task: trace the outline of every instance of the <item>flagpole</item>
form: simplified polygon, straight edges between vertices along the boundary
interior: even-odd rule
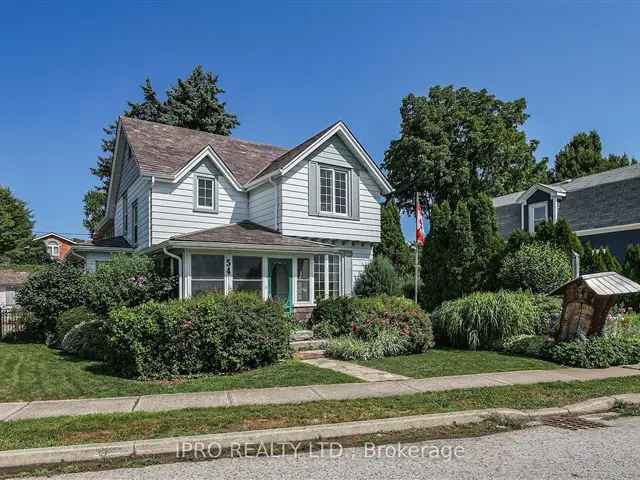
[[[416,209],[415,207],[416,213],[416,230],[415,253],[415,281],[414,296],[414,300],[417,304],[418,300],[418,288],[419,266],[419,261],[418,238],[418,233],[417,235],[419,225],[418,214],[418,205],[419,199],[418,192],[416,192]]]

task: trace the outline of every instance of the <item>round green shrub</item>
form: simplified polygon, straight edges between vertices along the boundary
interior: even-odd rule
[[[65,336],[74,326],[84,322],[88,322],[97,319],[97,316],[86,307],[80,306],[65,311],[58,316],[56,324],[56,332],[54,342],[56,345],[60,344]]]
[[[340,297],[320,301],[314,310],[309,321],[309,326],[317,337],[326,338],[338,337],[351,334],[364,340],[370,340],[376,338],[381,332],[391,329],[398,331],[407,341],[409,351],[415,353],[423,352],[433,346],[433,334],[429,315],[412,301],[402,297],[383,296],[372,297]]]
[[[556,247],[544,243],[534,242],[522,246],[519,250],[506,256],[502,263],[498,277],[501,285],[506,289],[515,290],[521,289],[530,290],[535,293],[546,293],[555,289],[571,279],[572,272],[570,260],[564,252]]]
[[[539,302],[536,296],[528,292],[514,292],[504,290],[496,293],[485,292],[475,293],[462,298],[444,303],[432,313],[431,318],[437,342],[461,348],[480,349],[495,349],[500,347],[505,339],[518,335],[527,335],[542,334],[546,332],[546,326],[541,318],[551,310],[550,302]]]
[[[173,291],[174,281],[159,274],[151,257],[150,256],[118,254],[113,256],[112,260],[104,264],[94,273],[86,276],[86,305],[93,311],[101,315],[105,315],[111,310],[122,306],[133,307],[152,300],[167,300]]]
[[[545,358],[545,348],[547,344],[544,336],[540,335],[519,335],[506,339],[503,343],[503,350],[507,353],[517,355],[521,355],[530,357],[541,358]]]
[[[38,329],[40,338],[55,333],[57,317],[65,311],[83,304],[86,294],[84,287],[84,276],[83,271],[80,267],[69,262],[55,262],[34,272],[18,290],[16,294],[16,301],[25,308],[29,309],[33,314],[36,320],[32,325]]]
[[[114,370],[126,376],[145,378],[166,378],[178,375],[205,373],[227,373],[269,365],[289,355],[289,323],[282,307],[278,302],[264,301],[255,294],[244,292],[234,292],[226,296],[217,294],[199,296],[193,299],[164,302],[149,302],[133,308],[122,307],[110,312],[108,326],[108,349],[107,360]]]
[[[362,273],[358,278],[354,287],[355,295],[369,297],[367,296],[386,295],[395,296],[401,294],[403,284],[394,267],[390,260],[383,256],[377,256],[367,265]]]
[[[106,334],[106,325],[103,320],[95,319],[80,323],[72,327],[66,334],[62,340],[61,345],[61,349],[66,353],[77,356],[81,358],[93,360],[103,360],[106,356],[107,341]]]

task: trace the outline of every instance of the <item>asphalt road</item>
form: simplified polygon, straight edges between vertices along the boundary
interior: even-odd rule
[[[141,480],[172,479],[278,480],[287,479],[319,480],[342,479],[390,480],[395,479],[510,479],[640,479],[640,417],[627,417],[609,421],[607,428],[573,431],[549,427],[540,427],[477,438],[433,441],[405,446],[403,458],[397,445],[371,457],[373,449],[326,449],[322,459],[318,450],[311,455],[307,452],[297,456],[232,458],[193,463],[168,464],[136,469],[127,469],[60,476],[55,478],[69,480],[137,479]]]

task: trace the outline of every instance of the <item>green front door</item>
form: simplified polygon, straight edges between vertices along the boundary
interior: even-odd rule
[[[292,259],[268,258],[268,275],[269,297],[282,302],[289,313],[293,312],[293,290],[292,267]]]

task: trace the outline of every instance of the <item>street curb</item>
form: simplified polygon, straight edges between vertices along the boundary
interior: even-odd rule
[[[538,419],[546,416],[591,414],[610,410],[617,405],[640,405],[640,394],[622,394],[608,397],[595,398],[561,408],[546,408],[531,410],[522,410],[499,408],[392,418],[331,424],[240,432],[236,432],[110,443],[27,449],[0,452],[0,468],[13,468],[77,462],[90,462],[125,457],[138,458],[149,456],[177,454],[184,443],[203,445],[204,450],[212,444],[219,448],[225,449],[237,445],[280,444],[315,441],[379,433],[386,433],[410,430],[479,423],[490,418],[502,418],[523,422]]]

